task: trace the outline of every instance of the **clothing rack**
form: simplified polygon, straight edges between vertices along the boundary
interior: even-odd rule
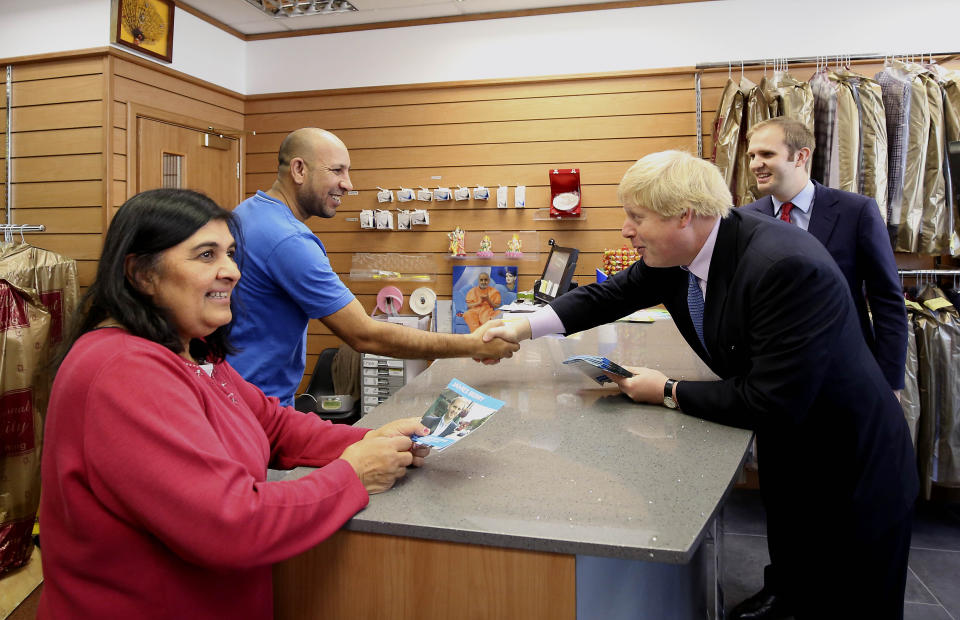
[[[8,64],[6,68],[5,97],[6,95],[5,138],[5,186],[6,194],[5,198],[6,212],[6,221],[10,222],[12,211],[12,104],[12,65]]]
[[[914,278],[914,282],[919,286],[927,282],[940,284],[944,281],[940,278],[952,278],[953,282],[953,288],[960,288],[960,269],[922,269],[918,270],[898,269],[897,272],[901,282],[901,286],[904,286],[904,278]]]
[[[798,64],[814,64],[818,67],[835,59],[837,64],[845,63],[848,67],[852,61],[884,60],[891,58],[909,58],[917,56],[928,57],[932,60],[935,55],[938,60],[947,61],[960,56],[960,52],[932,53],[928,51],[921,54],[869,54],[847,55],[822,55],[810,57],[777,58],[701,63],[695,64],[695,99],[697,108],[696,123],[696,132],[698,156],[703,157],[703,125],[701,109],[702,101],[702,94],[700,77],[703,70],[727,68],[730,72],[738,63],[742,74],[744,67],[770,67],[774,70],[779,67],[788,68],[791,63]]]
[[[12,65],[6,65],[6,126],[5,134],[6,142],[5,156],[6,188],[6,221],[10,222],[12,218],[12,103]],[[45,231],[45,225],[21,225],[6,223],[8,224],[0,224],[0,232],[4,233],[5,240],[14,233],[39,232]]]
[[[13,234],[18,233],[21,235],[21,241],[25,232],[41,232],[45,231],[45,225],[29,225],[7,224],[0,224],[0,233],[3,233],[3,241],[8,243],[12,241]]]
[[[960,276],[960,269],[953,270],[947,269],[914,270],[898,270],[898,275],[903,276],[917,276],[924,275],[947,276]]]
[[[45,225],[30,225],[8,224],[0,224],[0,232],[20,233],[33,232],[45,232]]]

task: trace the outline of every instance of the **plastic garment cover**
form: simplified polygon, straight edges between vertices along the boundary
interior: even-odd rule
[[[771,89],[762,80],[761,85],[754,85],[743,77],[741,81],[741,87],[745,92],[746,111],[744,124],[741,128],[741,138],[738,150],[738,162],[736,174],[736,192],[734,196],[736,206],[747,204],[756,200],[761,197],[754,174],[749,169],[750,161],[747,153],[748,147],[747,135],[752,127],[762,121],[770,118],[770,107],[766,93]]]
[[[927,156],[927,147],[929,142],[930,122],[929,106],[925,83],[919,78],[920,69],[913,66],[910,73],[910,94],[909,131],[903,183],[903,200],[900,224],[894,250],[915,253],[919,250],[919,244],[924,205],[923,194],[923,185]]]
[[[949,142],[960,141],[960,71],[953,71],[941,70],[940,75],[944,96],[945,141]],[[953,195],[953,185],[949,178],[946,187],[948,196],[949,214],[952,221],[953,239],[951,246],[951,253],[955,256],[960,255],[960,195]],[[947,171],[955,182],[955,175],[960,175],[960,170],[951,170],[948,164]]]
[[[716,114],[713,127],[713,148],[712,161],[719,169],[731,193],[735,193],[735,187],[734,183],[741,126],[743,121],[744,95],[739,86],[733,79],[727,79]]]
[[[960,141],[960,71],[952,71],[940,68],[939,75],[941,85],[945,94],[944,111],[946,140],[949,142],[956,141]]]
[[[907,352],[905,368],[905,384],[900,396],[900,401],[909,429],[915,450],[917,446],[917,429],[920,416],[921,408],[918,380],[918,361],[916,335],[914,329],[914,306],[922,311],[922,307],[914,302],[907,302],[908,313]]]
[[[713,159],[730,186],[736,207],[751,202],[761,197],[754,175],[749,168],[748,144],[747,134],[756,124],[767,119],[782,116],[799,120],[813,130],[814,99],[809,84],[802,82],[783,72],[777,72],[770,78],[765,76],[758,85],[742,77],[738,85],[730,78],[723,91],[714,126],[714,148]]]
[[[0,248],[0,574],[26,564],[33,550],[32,531],[39,503],[40,487],[40,461],[44,417],[53,375],[48,363],[51,354],[63,338],[65,322],[77,305],[78,288],[75,261],[29,245],[2,244]]]
[[[816,143],[811,166],[811,178],[827,186],[832,186],[830,175],[835,138],[834,133],[836,126],[838,84],[829,78],[827,71],[818,71],[810,80],[810,86],[815,100],[814,108],[816,132]]]
[[[872,79],[862,76],[856,76],[861,109],[860,136],[861,156],[860,193],[874,198],[878,204],[882,218],[886,221],[888,212],[888,146],[885,113],[880,85]]]
[[[945,188],[946,147],[944,136],[943,94],[937,80],[932,74],[924,73],[917,76],[926,90],[929,116],[928,139],[926,157],[923,174],[922,217],[918,252],[922,254],[941,255],[948,251],[950,230]]]
[[[884,70],[876,74],[875,78],[881,86],[886,122],[888,145],[888,228],[891,238],[895,242],[901,220],[903,207],[903,190],[910,126],[909,122],[911,95],[910,77],[901,64],[894,61],[886,64]]]
[[[831,172],[831,187],[855,193],[859,192],[860,140],[860,126],[859,97],[850,81],[830,72],[827,77],[838,82],[837,99],[836,130],[834,134],[838,156],[835,160],[831,156],[831,171],[835,162],[838,174],[834,177]]]
[[[781,116],[797,120],[803,123],[811,132],[815,133],[814,107],[815,103],[810,83],[801,81],[786,73],[777,73],[773,80],[774,89],[768,96],[775,102],[771,107],[771,116]]]
[[[921,413],[918,425],[917,452],[921,481],[921,494],[929,500],[933,484],[956,487],[960,485],[960,317],[957,310],[936,286],[926,285],[917,296],[924,303],[923,312],[916,313],[914,322],[916,333],[918,357],[918,379],[921,407]]]

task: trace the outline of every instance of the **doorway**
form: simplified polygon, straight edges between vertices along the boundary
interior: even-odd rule
[[[180,124],[138,115],[136,119],[137,143],[136,185],[135,192],[158,188],[178,188],[195,190],[204,193],[225,209],[232,209],[240,202],[240,140],[236,137],[217,134]]]

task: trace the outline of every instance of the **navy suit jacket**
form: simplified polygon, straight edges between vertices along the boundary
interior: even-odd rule
[[[442,421],[442,416],[425,416],[421,421],[432,433]],[[452,433],[456,430],[458,424],[459,418],[456,418],[453,422],[447,423],[447,427],[437,436],[444,437]]]
[[[830,188],[814,182],[815,192],[808,231],[825,246],[840,268],[852,292],[860,326],[866,340],[891,388],[897,390],[904,388],[908,325],[901,283],[897,276],[897,268],[886,228],[880,215],[878,206],[873,198]],[[740,208],[773,216],[774,208],[772,198],[767,196]]]
[[[850,290],[835,261],[818,241],[793,225],[736,208],[721,222],[709,270],[704,313],[704,348],[698,340],[687,307],[687,272],[679,267],[653,268],[640,261],[604,282],[576,288],[551,303],[569,334],[613,321],[635,310],[663,303],[686,341],[720,378],[716,381],[681,381],[676,388],[681,411],[711,421],[755,430],[764,448],[758,454],[770,519],[776,511],[806,525],[803,534],[873,536],[903,519],[917,495],[918,481],[912,443],[902,410],[860,332]]]

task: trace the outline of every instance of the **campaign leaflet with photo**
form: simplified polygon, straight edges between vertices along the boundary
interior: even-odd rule
[[[430,435],[413,437],[413,442],[430,446],[435,450],[441,451],[452,445],[478,428],[504,405],[504,402],[482,393],[457,379],[452,379],[434,402],[427,410],[421,419],[421,423],[431,431]]]
[[[580,355],[568,358],[562,362],[573,366],[601,385],[612,382],[608,377],[598,370],[604,371],[624,377],[632,377],[634,374],[603,356]]]

